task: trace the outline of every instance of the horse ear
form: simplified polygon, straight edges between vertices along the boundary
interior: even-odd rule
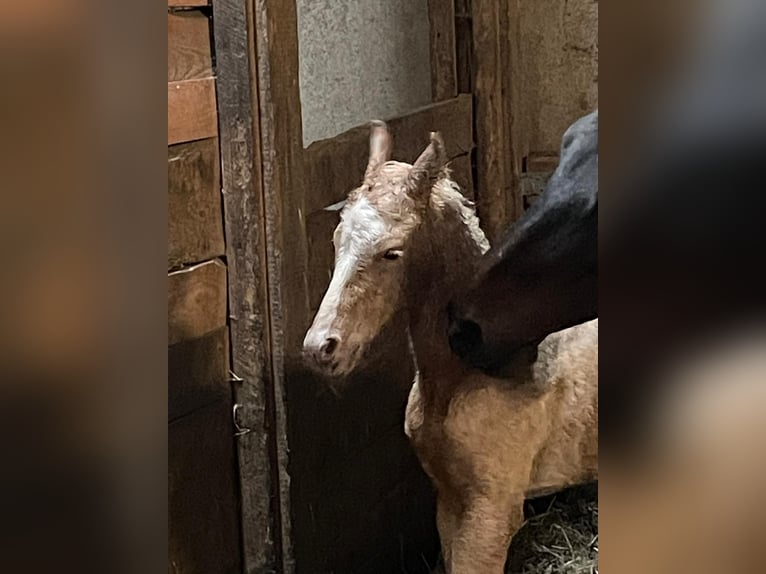
[[[414,194],[428,193],[444,167],[446,163],[446,155],[443,140],[440,133],[436,132],[430,132],[430,143],[417,159],[413,165],[407,180],[407,186],[410,192]]]
[[[365,173],[365,180],[369,180],[379,168],[383,164],[390,159],[392,147],[392,139],[387,126],[384,122],[374,119],[371,123],[369,160]]]

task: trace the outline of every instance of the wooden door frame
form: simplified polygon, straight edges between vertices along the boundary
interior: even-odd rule
[[[306,151],[303,146],[299,81],[297,13],[295,0],[212,0],[216,60],[223,196],[229,277],[229,307],[232,366],[235,382],[238,434],[244,567],[247,573],[274,571],[291,574],[294,570],[291,524],[285,387],[285,374],[292,362],[301,359],[289,351],[299,348],[310,313],[306,280],[308,269],[305,219],[307,212],[304,178]],[[509,59],[502,51],[508,14],[497,0],[473,0],[470,11],[474,33],[470,37],[470,62],[466,63],[465,26],[457,27],[468,0],[428,0],[430,26],[432,99],[437,114],[452,101],[464,106],[466,96],[458,97],[460,87],[473,86],[474,138],[468,138],[465,162],[474,153],[475,174],[471,179],[478,189],[478,210],[489,236],[495,238],[509,220],[515,218],[514,189],[515,160],[510,136],[508,75],[501,74]],[[428,118],[430,111],[412,113]],[[364,136],[350,135],[349,143]],[[470,82],[464,76],[470,70]]]
[[[462,93],[471,93],[473,97],[474,136],[475,148],[472,159],[477,208],[482,227],[493,244],[506,229],[523,211],[519,184],[522,158],[525,154],[522,122],[515,121],[520,112],[520,91],[515,82],[514,71],[519,68],[519,20],[517,2],[503,0],[428,0],[429,20],[432,24],[430,37],[433,102],[443,101]]]

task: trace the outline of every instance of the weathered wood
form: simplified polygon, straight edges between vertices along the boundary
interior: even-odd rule
[[[168,7],[198,7],[205,6],[209,5],[209,0],[168,0]]]
[[[198,263],[224,254],[224,240],[221,209],[218,140],[213,138],[171,146],[168,149],[168,269],[176,268],[184,264]]]
[[[555,152],[530,152],[526,161],[526,172],[551,172],[555,170],[559,162],[559,155]]]
[[[428,0],[430,32],[431,79],[432,93],[432,101],[436,102],[452,98],[457,95],[455,28],[455,19],[454,0]]]
[[[297,565],[308,564],[311,571],[332,572],[388,572],[400,568],[415,571],[421,560],[414,548],[431,557],[438,541],[435,529],[432,488],[427,480],[412,482],[411,473],[420,473],[420,468],[403,433],[403,413],[414,369],[407,357],[407,339],[402,325],[400,329],[393,328],[379,339],[369,353],[370,360],[349,377],[339,398],[322,389],[326,383],[310,372],[294,369],[290,372],[291,442],[291,465],[294,487],[291,501],[294,519],[294,539]],[[330,242],[312,234],[313,243],[320,249],[332,250]],[[359,501],[364,501],[365,512],[358,513]],[[399,488],[405,479],[409,484],[404,492]],[[377,558],[376,568],[369,563]]]
[[[168,436],[168,574],[233,574],[241,571],[239,540],[240,535],[237,505],[231,400],[222,400],[181,418],[169,425]]]
[[[215,82],[214,78],[206,78],[168,83],[168,145],[217,136],[217,123]]]
[[[274,419],[274,387],[270,354],[265,232],[259,123],[253,121],[254,109],[257,116],[257,79],[249,71],[255,66],[252,3],[233,0],[216,0],[212,6],[216,52],[224,210],[229,278],[230,323],[232,370],[241,381],[235,384],[234,391],[238,409],[238,424],[251,430],[237,438],[242,526],[244,571],[248,573],[272,571],[281,572],[282,521],[279,489],[275,462],[277,445],[275,433],[281,432]],[[289,524],[289,513],[283,519]]]
[[[309,215],[345,198],[349,191],[361,183],[368,155],[369,126],[359,126],[332,138],[313,143],[306,150],[304,162],[305,179],[311,189],[307,189],[306,205]],[[394,157],[411,163],[420,154],[427,144],[429,131],[441,131],[446,147],[447,157],[454,158],[469,154],[473,147],[472,120],[472,104],[470,95],[463,95],[387,121],[393,137]],[[471,177],[468,164],[455,162],[451,165],[458,181],[468,183]]]
[[[201,337],[226,325],[226,268],[219,260],[214,260],[168,274],[168,345]]]
[[[270,335],[273,382],[276,454],[276,472],[278,479],[278,508],[281,515],[281,573],[292,574],[295,569],[291,505],[293,492],[288,471],[288,418],[286,396],[290,366],[300,362],[301,341],[309,319],[306,288],[307,245],[302,167],[302,126],[299,84],[297,18],[295,2],[255,2],[254,7],[254,29],[260,129],[260,139],[267,246],[268,287],[270,310]]]
[[[458,93],[472,93],[472,30],[471,7],[471,0],[455,0],[455,31],[456,73],[457,89]]]
[[[354,564],[352,572],[374,573],[381,572],[381,564],[390,564],[393,556],[398,557],[399,571],[415,574],[428,574],[439,571],[434,569],[439,550],[439,540],[433,531],[435,520],[433,488],[428,478],[419,467],[417,462],[413,462],[409,473],[392,487],[385,496],[366,505],[364,513],[354,512],[359,523],[344,530],[350,538],[342,537],[336,540],[331,547],[341,549],[344,553],[340,563]],[[378,537],[366,540],[359,535],[366,532],[368,523],[379,524]],[[406,534],[401,529],[406,524]]]
[[[506,81],[510,70],[505,69],[503,51],[507,46],[507,12],[503,3],[492,0],[472,0],[473,60],[474,92],[477,156],[477,206],[483,228],[491,241],[495,241],[504,231],[508,222],[516,218],[513,192],[513,160],[510,139],[510,106],[506,106],[508,95]]]
[[[453,158],[450,162],[449,165],[454,181],[459,184],[465,196],[472,200],[475,200],[475,191],[473,186],[472,167],[472,154],[468,153]]]
[[[507,31],[501,38],[503,53],[504,79],[503,90],[505,113],[508,120],[507,131],[507,143],[510,147],[510,157],[509,161],[510,171],[512,203],[514,207],[508,220],[518,218],[525,210],[521,179],[522,175],[522,163],[529,152],[530,118],[524,106],[524,99],[529,97],[524,83],[529,79],[524,73],[521,58],[522,36],[522,11],[526,5],[516,2],[506,2],[504,14],[505,22],[504,26]]]
[[[209,77],[213,75],[211,52],[211,43],[208,17],[201,10],[189,10],[185,11],[168,12],[168,82]]]
[[[168,348],[168,419],[172,421],[210,403],[230,398],[230,386],[228,380],[228,350],[226,344],[227,328],[223,327],[203,337],[178,342]]]

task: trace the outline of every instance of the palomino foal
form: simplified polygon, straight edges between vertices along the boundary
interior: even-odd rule
[[[350,193],[334,236],[336,263],[333,277],[304,343],[304,352],[316,367],[329,374],[343,375],[354,369],[375,337],[400,308],[407,310],[413,358],[418,371],[406,409],[405,430],[423,466],[437,489],[437,521],[447,573],[502,574],[510,539],[523,522],[523,501],[527,495],[545,492],[594,478],[597,470],[597,326],[594,321],[548,336],[536,350],[520,353],[499,379],[464,366],[452,353],[448,343],[446,306],[451,296],[475,274],[477,262],[489,246],[471,206],[448,175],[441,136],[432,133],[431,142],[413,165],[390,161],[391,140],[385,124],[375,122],[372,129],[369,161],[362,185]]]

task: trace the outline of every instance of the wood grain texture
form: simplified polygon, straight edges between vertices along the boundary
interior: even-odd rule
[[[224,241],[221,204],[218,141],[216,137],[203,140],[176,145],[168,147],[168,269],[176,268],[184,264],[198,263],[205,260],[224,255]]]
[[[201,337],[226,325],[226,267],[218,260],[213,260],[188,268],[168,274],[168,345]]]
[[[278,479],[278,499],[280,516],[281,573],[293,574],[296,567],[293,536],[294,518],[291,508],[293,492],[290,481],[296,479],[288,473],[288,404],[286,399],[290,365],[300,362],[300,347],[309,317],[306,286],[307,246],[302,165],[303,140],[299,85],[297,18],[295,2],[255,2],[253,15],[256,59],[257,93],[264,205],[267,268],[273,386],[273,402],[276,461],[275,474]]]
[[[217,121],[215,83],[214,77],[203,79],[187,80],[168,83],[168,145],[217,136]]]
[[[247,11],[252,4],[231,0],[216,0],[213,5],[213,19],[216,48],[224,211],[227,242],[232,370],[240,380],[234,387],[240,425],[252,431],[237,438],[243,540],[244,572],[281,572],[281,522],[279,482],[276,467],[276,434],[278,430],[274,417],[274,395],[269,334],[269,312],[267,286],[266,248],[259,131],[259,124],[252,122],[257,111],[257,85],[249,66],[254,65],[253,15]]]
[[[458,93],[471,93],[473,80],[471,63],[472,59],[472,33],[471,0],[455,0],[455,29],[456,75],[457,89]]]
[[[554,171],[558,165],[559,161],[559,156],[557,152],[530,152],[527,157],[526,166],[526,171],[531,173],[548,172]]]
[[[408,353],[404,324],[398,323],[376,341],[364,366],[348,377],[338,398],[325,390],[327,382],[295,364],[289,372],[290,406],[293,534],[298,572],[422,572],[422,555],[432,559],[438,546],[434,515],[433,494],[430,482],[422,478],[420,467],[403,432],[403,413],[413,374],[412,362],[403,359]],[[311,235],[318,249],[333,250],[324,233],[323,237]],[[322,285],[312,284],[313,289],[320,289]]]
[[[241,572],[240,537],[236,484],[231,400],[222,400],[181,418],[168,426],[168,574],[235,574]]]
[[[431,71],[432,101],[436,102],[450,99],[457,95],[455,25],[455,11],[454,0],[428,0]]]
[[[482,226],[491,242],[495,242],[504,232],[508,223],[516,218],[516,205],[513,192],[513,153],[510,141],[510,107],[507,103],[509,70],[504,67],[508,62],[503,50],[507,49],[507,11],[503,3],[492,0],[472,0],[472,10],[474,95],[477,151],[477,207]]]
[[[211,43],[209,23],[208,17],[199,10],[187,10],[189,11],[168,12],[168,82],[209,77],[213,75],[211,52]]]
[[[202,337],[178,342],[168,348],[168,417],[171,422],[197,409],[216,401],[230,397],[230,388],[228,373],[228,349],[226,344],[227,328],[223,327]]]
[[[526,83],[529,78],[525,75],[522,59],[522,12],[524,5],[520,2],[506,2],[504,15],[507,33],[500,36],[503,49],[503,65],[507,67],[505,72],[503,88],[504,104],[508,121],[507,136],[510,147],[510,168],[511,190],[513,210],[509,215],[509,223],[519,217],[525,210],[525,202],[521,183],[523,162],[529,151],[531,125],[530,114],[524,109],[524,99],[528,96]]]
[[[168,7],[200,7],[209,5],[209,0],[168,0]]]
[[[314,143],[307,148],[305,154],[305,176],[308,185],[306,203],[308,213],[312,214],[345,198],[350,191],[361,183],[368,156],[369,126],[359,126],[332,138]],[[409,114],[387,121],[393,137],[393,158],[412,163],[426,146],[430,131],[441,131],[445,144],[448,157],[456,159],[470,154],[473,147],[472,120],[472,103],[470,95],[462,95],[450,100],[429,106]],[[471,177],[468,164],[452,161],[456,179],[470,188]]]
[[[450,167],[452,174],[452,178],[459,184],[464,195],[470,199],[475,201],[475,191],[473,186],[472,165],[472,154],[469,153],[458,156],[451,160]]]

